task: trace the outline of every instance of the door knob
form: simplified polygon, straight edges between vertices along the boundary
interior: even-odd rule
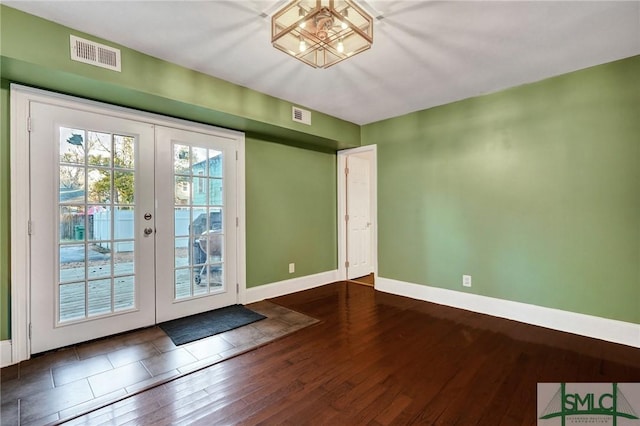
[[[146,237],[147,236],[153,233],[153,229],[149,227],[148,227],[144,229],[144,233]]]

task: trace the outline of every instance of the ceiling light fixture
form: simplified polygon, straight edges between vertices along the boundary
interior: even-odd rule
[[[272,16],[272,45],[278,49],[315,68],[327,68],[341,61],[370,48],[373,42],[373,18],[353,1],[349,0],[293,0]]]

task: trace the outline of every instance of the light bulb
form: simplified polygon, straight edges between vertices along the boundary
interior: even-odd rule
[[[341,53],[345,52],[344,51],[344,45],[342,39],[338,42],[337,49],[337,51]]]
[[[300,7],[298,12],[299,18],[304,17],[305,15],[305,10]],[[304,21],[299,24],[300,29],[301,28],[304,29],[306,25],[306,21]]]
[[[302,52],[306,51],[306,47],[307,48],[305,40],[301,38],[300,40],[299,47],[299,51]]]
[[[348,8],[345,8],[341,13],[341,15],[344,17],[342,18],[347,18],[349,14],[348,13]],[[344,30],[348,28],[348,25],[346,21],[342,19],[341,24],[341,28]]]

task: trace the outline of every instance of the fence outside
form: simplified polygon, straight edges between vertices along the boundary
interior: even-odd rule
[[[134,210],[126,210],[116,209],[112,211],[106,210],[88,216],[92,218],[92,232],[93,240],[102,241],[100,244],[103,248],[110,249],[111,219],[113,213],[114,226],[113,231],[115,240],[134,238]],[[190,218],[189,211],[185,210],[177,210],[175,213],[175,235],[189,235]],[[131,251],[133,247],[133,241],[115,242],[115,252],[120,252]],[[175,244],[176,247],[188,247],[188,242],[184,239],[176,239]]]

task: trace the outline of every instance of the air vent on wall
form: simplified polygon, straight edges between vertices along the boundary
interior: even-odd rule
[[[311,125],[311,112],[294,106],[292,108],[292,120],[296,122],[302,123],[307,125]]]
[[[121,72],[121,59],[120,50],[115,48],[70,35],[70,41],[71,59],[77,61]]]

